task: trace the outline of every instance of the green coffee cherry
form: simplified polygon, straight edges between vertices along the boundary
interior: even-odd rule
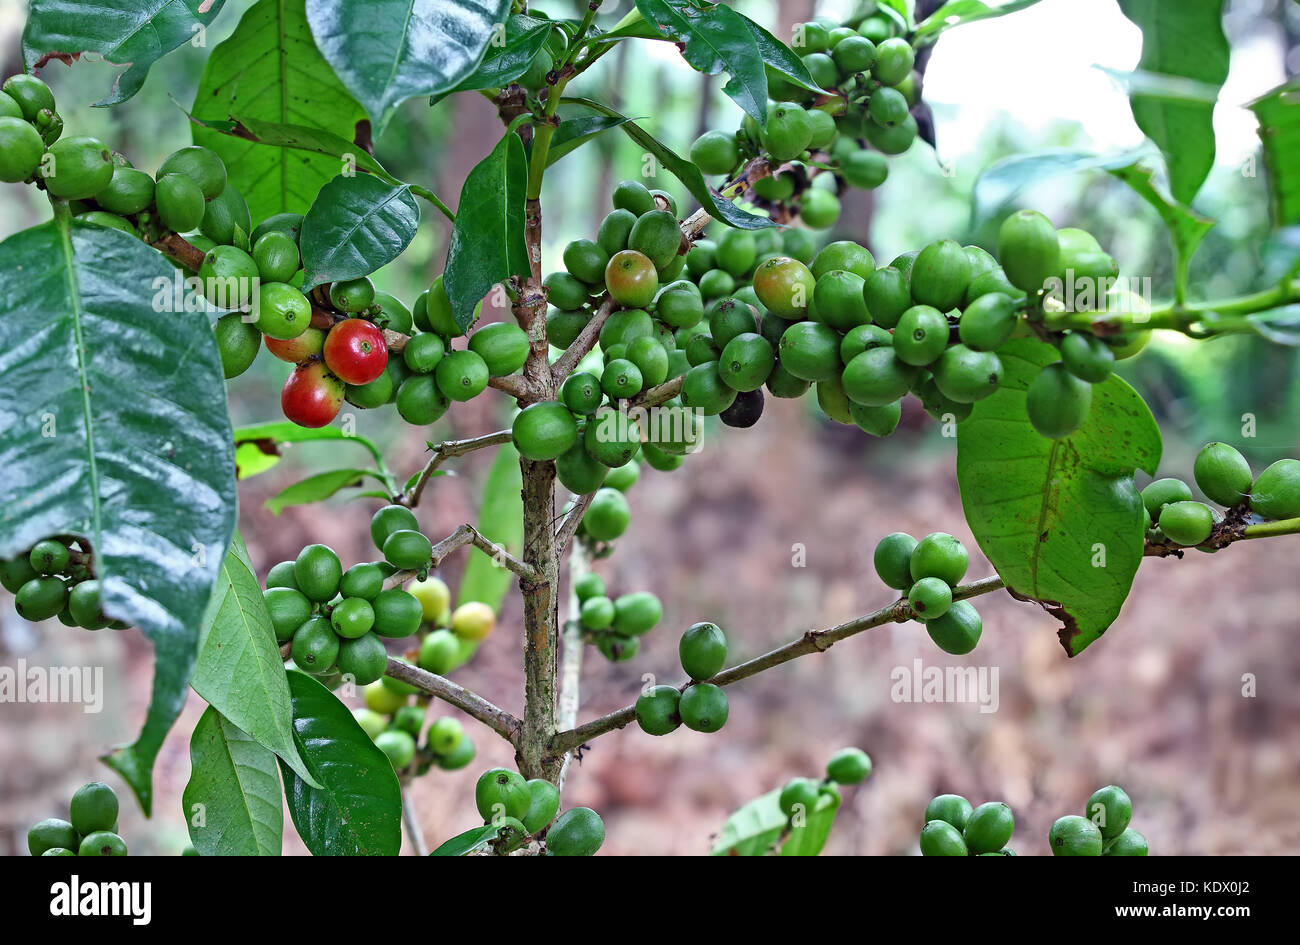
[[[918,543],[909,560],[909,573],[914,582],[928,577],[939,578],[951,587],[958,586],[969,565],[969,555],[960,541],[950,534],[940,532],[928,535]]]
[[[1132,817],[1132,801],[1123,789],[1113,784],[1096,790],[1089,798],[1085,805],[1084,816],[1097,826],[1103,838],[1108,841],[1113,840],[1126,831]]]
[[[902,532],[896,532],[882,538],[877,545],[873,554],[873,562],[877,573],[886,586],[899,590],[908,591],[914,582],[910,572],[910,560],[919,543],[911,536]]]
[[[1054,856],[1098,856],[1102,854],[1103,846],[1103,837],[1097,825],[1087,818],[1076,815],[1067,815],[1055,821],[1049,831],[1049,845]]]
[[[82,839],[77,851],[77,856],[127,856],[127,848],[121,837],[114,832],[105,830],[91,833]]]
[[[1163,507],[1159,514],[1158,525],[1167,538],[1177,544],[1191,546],[1199,545],[1211,536],[1214,524],[1213,513],[1209,506],[1199,502],[1186,500],[1171,503]]]
[[[960,795],[950,794],[935,796],[927,805],[925,812],[925,822],[942,821],[949,824],[959,831],[964,830],[973,810],[972,806],[968,800]]]
[[[1164,478],[1153,481],[1141,490],[1141,497],[1146,510],[1153,520],[1158,520],[1161,510],[1170,503],[1182,501],[1189,501],[1193,499],[1192,492],[1184,481],[1174,478]]]
[[[591,856],[597,852],[605,839],[605,828],[599,815],[588,807],[569,809],[559,816],[547,832],[546,839],[547,854],[554,856]]]
[[[726,639],[722,630],[714,623],[702,622],[693,625],[683,634],[679,643],[679,655],[683,669],[692,680],[707,680],[718,674],[725,664],[727,653]]]
[[[954,602],[945,614],[924,624],[931,639],[944,651],[954,655],[964,655],[972,651],[978,642],[982,633],[982,621],[974,606],[968,601],[963,600]]]
[[[40,856],[53,849],[76,849],[79,845],[77,832],[71,823],[60,819],[48,818],[37,823],[30,828],[27,834],[27,842],[29,851],[32,856]]]
[[[374,740],[376,746],[384,753],[395,770],[405,769],[414,759],[417,745],[414,738],[406,731],[398,729],[389,729],[379,734]]]
[[[311,544],[302,549],[294,563],[294,576],[298,589],[311,600],[319,603],[330,600],[337,593],[342,576],[341,564],[337,555],[331,548],[322,544]]]
[[[1014,816],[1009,806],[1000,802],[988,802],[977,807],[970,813],[963,831],[963,838],[970,852],[976,854],[998,851],[1007,845],[1014,831]]]
[[[1250,494],[1253,482],[1253,474],[1248,462],[1238,450],[1226,443],[1214,442],[1205,445],[1198,453],[1193,468],[1196,483],[1205,495],[1213,501],[1225,506],[1235,506]]]
[[[532,802],[530,791],[524,778],[514,771],[497,767],[484,772],[477,781],[475,791],[475,801],[479,812],[486,822],[492,822],[499,816],[512,817],[521,820],[527,815]]]
[[[679,701],[679,713],[683,722],[688,728],[705,733],[713,733],[724,727],[729,713],[728,701],[725,692],[718,686],[708,683],[696,683],[686,689]]]
[[[73,796],[70,805],[70,820],[77,833],[84,836],[99,831],[112,830],[117,824],[119,808],[118,799],[110,786],[98,780],[87,784],[78,789]]]
[[[1300,516],[1300,461],[1293,459],[1282,459],[1272,464],[1261,473],[1252,486],[1250,498],[1250,509],[1265,519],[1274,520],[1287,519]]]
[[[847,747],[836,751],[827,764],[827,777],[838,784],[854,784],[862,782],[872,773],[872,763],[870,758],[861,748]]]
[[[1106,380],[1113,371],[1115,356],[1113,351],[1099,338],[1093,335],[1079,332],[1071,332],[1062,339],[1060,346],[1062,362],[1070,373],[1079,379],[1095,384]]]
[[[648,734],[658,736],[666,735],[677,729],[683,723],[679,711],[680,692],[674,687],[667,685],[657,685],[642,693],[637,699],[635,708],[637,721],[641,729]]]
[[[815,810],[820,794],[820,785],[816,780],[803,777],[791,779],[781,790],[778,801],[781,811],[789,818],[799,813],[805,816]]]
[[[1070,374],[1060,362],[1044,366],[1031,382],[1026,395],[1026,410],[1031,423],[1039,434],[1049,439],[1063,439],[1078,430],[1086,420],[1091,408],[1092,385]]]
[[[923,856],[965,856],[969,853],[962,835],[955,827],[941,820],[932,820],[925,824],[920,833],[920,848]]]
[[[1047,218],[1036,211],[1022,210],[1006,218],[999,231],[997,255],[1010,282],[1018,288],[1031,294],[1042,290],[1047,280],[1055,276],[1060,267],[1060,253],[1059,240],[1055,229]]]
[[[1146,838],[1139,832],[1131,828],[1127,828],[1116,838],[1105,847],[1102,853],[1103,856],[1148,856],[1148,844]]]
[[[908,592],[908,600],[917,619],[927,621],[943,616],[952,605],[951,587],[946,582],[936,577],[925,577],[917,581]]]

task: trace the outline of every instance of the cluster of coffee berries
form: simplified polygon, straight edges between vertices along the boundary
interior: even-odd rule
[[[1280,520],[1300,517],[1300,461],[1288,458],[1276,461],[1255,477],[1247,460],[1238,450],[1226,443],[1213,442],[1204,446],[1197,455],[1193,470],[1197,485],[1207,498],[1230,509],[1237,509],[1263,520]],[[1147,485],[1142,491],[1147,539],[1156,544],[1167,542],[1183,546],[1200,546],[1210,538],[1215,527],[1226,518],[1220,510],[1195,499],[1187,483],[1177,478],[1161,478]]]
[[[969,554],[959,540],[947,533],[932,533],[918,541],[907,533],[897,532],[886,536],[877,544],[873,557],[875,570],[885,585],[905,593],[913,615],[924,624],[932,640],[948,654],[963,655],[972,652],[982,633],[982,619],[970,601],[953,600],[953,591],[959,584],[969,565]]]
[[[1014,816],[1009,806],[1001,802],[989,802],[974,808],[966,798],[952,793],[934,797],[925,808],[925,823],[920,834],[920,848],[923,856],[1016,855],[1007,845],[1014,831]],[[1113,784],[1094,791],[1085,806],[1085,816],[1067,815],[1056,820],[1049,831],[1049,845],[1054,856],[1147,856],[1148,848],[1145,836],[1128,826],[1132,816],[1132,803],[1126,792]]]
[[[703,622],[692,625],[682,636],[678,645],[681,665],[692,682],[683,689],[667,685],[654,685],[644,690],[635,703],[636,720],[644,732],[658,736],[666,735],[683,725],[693,730],[706,733],[718,732],[725,725],[729,712],[728,698],[722,688],[706,681],[716,676],[726,663],[727,645],[724,633],[715,623]]]
[[[363,693],[365,707],[354,710],[353,714],[358,723],[385,754],[399,774],[411,773],[422,776],[433,766],[446,770],[458,770],[470,764],[475,756],[475,746],[457,719],[444,716],[435,720],[425,729],[428,698],[418,696],[418,690],[405,682],[386,676],[364,687]]]
[[[1049,831],[1049,843],[1054,856],[1148,856],[1148,843],[1144,836],[1129,826],[1133,811],[1131,799],[1123,789],[1113,784],[1094,791],[1085,805],[1085,815],[1066,815],[1055,821]]]
[[[32,856],[127,856],[127,847],[117,832],[119,804],[116,794],[106,783],[96,781],[86,784],[77,790],[71,799],[69,820],[51,818],[43,820],[32,826],[27,833],[28,848]]]
[[[927,805],[925,812],[925,823],[920,832],[920,847],[922,856],[1017,855],[1007,846],[1016,827],[1011,807],[1002,802],[987,802],[974,808],[966,798],[952,793],[934,797]]]
[[[595,487],[593,498],[579,525],[579,535],[590,544],[609,543],[621,536],[630,524],[630,509],[625,494],[639,479],[640,467],[635,459],[622,466],[599,469],[599,475],[603,477]],[[566,488],[578,495],[585,494],[580,491],[584,486],[591,486],[596,477],[584,480],[575,479],[574,465],[585,464],[592,459],[582,444],[578,444],[556,462],[557,476]],[[573,453],[583,453],[583,459],[575,459]]]
[[[857,784],[869,777],[872,771],[872,761],[864,751],[855,747],[847,747],[836,752],[827,763],[826,776],[822,779],[803,777],[792,778],[781,790],[778,799],[779,806],[788,819],[791,826],[799,826],[804,818],[826,804],[837,806],[840,802],[839,785]]]
[[[605,582],[596,574],[588,573],[575,583],[574,591],[580,603],[580,624],[587,641],[593,643],[606,658],[614,662],[622,662],[633,658],[639,650],[642,636],[657,625],[662,616],[662,604],[655,595],[646,591],[627,593],[613,599],[607,596]]]
[[[792,44],[822,95],[801,87],[769,68],[767,119],[763,124],[748,115],[735,135],[711,130],[693,143],[689,157],[706,175],[732,175],[744,161],[761,155],[781,169],[754,182],[752,193],[756,203],[783,221],[797,214],[809,228],[823,229],[833,225],[840,215],[840,203],[834,188],[840,184],[867,189],[881,186],[888,174],[887,155],[903,154],[917,138],[918,124],[911,111],[919,102],[920,80],[913,70],[916,54],[906,39],[892,35],[893,25],[887,18],[872,16],[852,24],[819,19],[795,26]]]
[[[10,559],[0,559],[0,585],[15,595],[15,610],[26,620],[37,622],[55,617],[66,626],[95,630],[109,628],[117,630],[125,629],[130,625],[106,616],[101,607],[100,583],[93,575],[93,556],[86,540],[71,536],[59,536],[39,541],[27,552]]]
[[[496,824],[498,831],[492,843],[497,854],[508,854],[536,838],[544,841],[546,855],[557,856],[593,856],[604,842],[605,832],[601,817],[588,807],[572,808],[559,815],[560,795],[554,784],[543,779],[526,780],[516,772],[503,768],[493,768],[484,772],[477,781],[475,789],[476,806],[485,823]]]
[[[295,560],[277,563],[267,575],[265,598],[278,642],[288,643],[296,667],[323,677],[335,672],[352,678],[357,685],[366,685],[383,677],[388,657],[383,638],[401,639],[415,634],[425,618],[421,600],[399,586],[385,586],[399,572],[422,572],[431,564],[432,544],[419,530],[414,514],[403,506],[389,505],[377,512],[371,521],[371,535],[386,560],[356,564],[343,571],[338,555],[325,544],[313,544],[303,548]]]

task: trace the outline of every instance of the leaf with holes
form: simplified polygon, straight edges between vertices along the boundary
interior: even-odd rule
[[[365,111],[337,79],[315,46],[304,14],[304,0],[260,0],[245,12],[234,33],[212,51],[195,95],[193,117],[217,121],[238,117],[247,126],[251,120],[319,129],[351,144],[347,152],[360,157],[364,149],[353,142],[359,132],[369,135]],[[194,143],[211,148],[225,160],[230,180],[246,198],[254,222],[280,212],[305,213],[318,190],[343,169],[339,156],[307,154],[226,135],[201,123],[192,129]]]
[[[974,405],[971,415],[958,426],[958,480],[966,519],[980,546],[1011,592],[1041,602],[1064,624],[1058,635],[1069,656],[1077,655],[1109,628],[1125,601],[1144,552],[1143,508],[1133,477],[1138,468],[1154,476],[1162,450],[1159,430],[1145,402],[1127,383],[1115,376],[1093,387],[1091,412],[1081,428],[1064,440],[1049,440],[1036,433],[1026,414],[1026,389],[1042,367],[1060,359],[1055,347],[1028,339],[1010,342],[997,352],[1004,368],[998,392]]]
[[[190,740],[191,776],[183,792],[182,802],[191,841],[200,856],[279,856],[282,848],[283,816],[276,756],[209,705],[196,725]]]
[[[156,665],[151,702],[138,740],[104,759],[131,785],[146,813],[151,810],[151,770],[164,737],[183,705],[198,652],[201,619],[234,530],[236,502],[233,451],[222,370],[214,336],[202,312],[155,312],[154,293],[172,283],[174,271],[159,254],[125,233],[61,217],[0,242],[0,372],[7,390],[22,391],[22,398],[0,414],[0,556],[14,556],[47,535],[83,535],[92,545],[106,613],[139,626],[154,645]]]
[[[237,534],[225,559],[205,615],[199,655],[191,685],[197,693],[234,725],[284,760],[303,778],[317,786],[298,753],[292,734],[290,697],[283,661],[258,579],[241,537]]]
[[[210,25],[224,7],[224,0],[173,0],[161,3],[156,0],[117,0],[111,5],[90,7],[79,0],[31,0],[29,16],[22,38],[24,64],[32,71],[49,59],[78,57],[85,53],[97,53],[110,63],[127,67],[116,79],[107,96],[96,104],[102,106],[116,105],[133,97],[142,86],[152,65],[165,54],[194,40],[196,34]]]
[[[299,670],[287,672],[292,699],[295,739],[309,770],[323,787],[314,789],[281,762],[286,800],[297,831],[314,856],[398,855],[401,841],[401,789],[391,763],[356,721],[349,710],[324,686]]]
[[[474,72],[494,36],[498,35],[511,9],[510,0],[307,0],[307,15],[316,44],[343,83],[365,107],[379,131],[399,104],[413,97],[434,95],[451,89]]]
[[[444,277],[444,283],[458,327],[465,331],[473,321],[475,308],[491,288],[514,275],[527,276],[530,271],[525,234],[525,198],[528,171],[524,148],[517,134],[508,130],[490,154],[471,170],[463,186],[449,245]]]
[[[300,238],[305,291],[323,283],[354,279],[369,275],[397,257],[414,237],[419,221],[419,210],[408,186],[391,184],[369,175],[346,176],[340,174],[324,186],[304,218]]]

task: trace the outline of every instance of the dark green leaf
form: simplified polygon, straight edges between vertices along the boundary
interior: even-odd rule
[[[551,166],[566,155],[605,131],[616,128],[632,119],[620,116],[614,117],[601,115],[578,118],[570,118],[562,120],[554,133],[547,156],[547,167]]]
[[[447,840],[428,855],[433,856],[463,856],[480,849],[495,837],[499,829],[497,825],[487,824],[472,829]]]
[[[827,94],[815,82],[800,57],[763,27],[743,15],[737,14],[752,34],[759,52],[765,64],[788,79],[794,85],[816,93]]]
[[[365,107],[379,131],[399,104],[413,97],[434,95],[451,89],[472,74],[511,9],[510,0],[307,0],[307,15],[316,44],[343,83]]]
[[[914,41],[917,46],[933,43],[941,33],[953,27],[983,19],[1009,14],[1036,4],[1040,0],[1004,0],[1000,2],[985,2],[981,0],[950,0],[918,25],[914,34]]]
[[[742,229],[757,229],[778,225],[769,218],[748,213],[724,198],[709,186],[697,167],[662,144],[632,121],[625,118],[616,111],[595,101],[583,98],[565,98],[566,103],[579,105],[612,118],[625,119],[620,126],[636,143],[655,156],[661,165],[679,179],[708,213],[729,226]]]
[[[407,185],[393,185],[369,175],[340,175],[325,185],[303,219],[300,239],[304,276],[303,291],[323,283],[347,280],[369,275],[400,255],[414,236],[419,222],[419,209]]]
[[[502,40],[489,42],[485,56],[473,73],[454,88],[433,96],[433,104],[452,93],[496,88],[509,84],[524,74],[545,45],[553,27],[552,22],[516,13],[507,20]]]
[[[310,476],[287,487],[275,496],[267,500],[266,506],[272,513],[278,515],[287,506],[310,504],[332,497],[342,489],[359,485],[367,475],[378,477],[373,470],[350,468],[343,468],[324,472]]]
[[[283,662],[256,574],[241,537],[237,534],[225,559],[204,618],[199,655],[191,685],[194,690],[235,726],[286,761],[303,779],[317,786],[298,753],[293,737],[290,697]]]
[[[1220,89],[1228,74],[1230,50],[1222,28],[1223,0],[1181,0],[1175,4],[1158,0],[1119,0],[1122,13],[1143,30],[1143,48],[1137,70],[1188,79]],[[1182,204],[1190,204],[1213,166],[1215,154],[1213,103],[1175,100],[1165,96],[1136,92],[1130,96],[1131,109],[1139,127],[1157,144],[1166,159],[1173,198]]]
[[[788,839],[781,845],[781,856],[816,856],[821,852],[829,838],[841,802],[838,797],[824,792],[819,797],[815,809],[806,815],[803,823],[792,828]]]
[[[213,22],[224,6],[224,0],[189,0],[160,3],[156,0],[117,0],[109,6],[89,5],[79,0],[31,0],[28,19],[22,38],[24,63],[29,71],[39,68],[48,59],[97,53],[110,63],[127,67],[116,79],[107,96],[96,104],[101,106],[116,105],[134,96],[142,86],[152,65],[165,54],[193,40],[198,29],[204,29]]]
[[[299,126],[345,143],[341,152],[306,155],[227,134],[202,122],[192,129],[194,143],[216,150],[226,163],[230,180],[246,198],[254,222],[280,212],[305,213],[320,188],[344,169],[341,154],[352,154],[359,163],[370,155],[352,141],[367,114],[345,89],[315,47],[304,13],[305,0],[260,0],[245,13],[234,33],[211,52],[195,96],[192,116],[217,122],[236,117],[246,126],[254,120],[281,126]]]
[[[774,790],[745,804],[732,813],[719,833],[712,849],[712,855],[741,856],[760,856],[767,855],[780,838],[787,824],[787,818],[780,808],[779,802],[780,790]]]
[[[274,421],[235,429],[234,434],[238,475],[243,480],[273,467],[280,459],[280,445],[286,444],[321,441],[345,441],[354,442],[366,448],[377,463],[382,461],[382,455],[373,441],[359,434],[346,432],[337,427],[306,428],[289,421]]]
[[[209,706],[196,725],[190,740],[191,776],[183,792],[183,809],[192,843],[201,856],[279,856],[282,844],[283,815],[276,756]]]
[[[1020,596],[1040,601],[1064,625],[1058,634],[1069,656],[1077,655],[1104,632],[1118,615],[1144,553],[1143,506],[1132,478],[1138,468],[1154,475],[1162,452],[1159,430],[1142,398],[1117,376],[1093,387],[1091,414],[1080,429],[1064,440],[1051,441],[1036,433],[1026,416],[1026,390],[1042,366],[1060,359],[1055,347],[1033,340],[1016,340],[998,350],[1003,368],[1001,387],[994,395],[976,404],[970,417],[958,426],[958,478],[966,519],[980,546],[1008,587]]]
[[[636,0],[636,4],[645,20],[653,24],[661,33],[682,44],[682,55],[695,70],[711,75],[726,71],[731,76],[723,91],[759,123],[765,122],[768,86],[761,53],[746,19],[724,4],[696,4],[690,0]]]
[[[165,735],[184,703],[198,649],[200,621],[235,527],[234,463],[223,376],[215,340],[204,313],[156,311],[155,293],[172,283],[175,270],[142,242],[114,229],[58,220],[19,233],[0,243],[0,374],[8,391],[21,392],[20,402],[0,413],[0,556],[12,556],[51,534],[77,534],[92,542],[106,613],[139,626],[153,643],[157,660],[152,697],[140,739],[105,759],[132,786],[146,814],[151,810],[151,766]]]
[[[1264,158],[1269,177],[1268,181],[1273,222],[1276,228],[1300,224],[1300,79],[1293,79],[1272,90],[1250,104],[1258,122],[1258,132],[1263,145]]]
[[[310,772],[324,787],[314,789],[281,762],[281,769],[291,817],[299,834],[313,855],[398,855],[401,841],[401,789],[392,765],[340,701],[315,679],[295,669],[287,673],[292,700],[295,740]]]
[[[393,185],[403,183],[383,168],[375,158],[351,141],[333,133],[314,127],[265,121],[243,116],[230,120],[202,119],[191,115],[191,120],[213,134],[231,137],[269,148],[284,148],[306,151],[329,156],[333,159],[324,163],[332,169],[330,177],[346,164],[354,164],[357,169],[371,174]],[[312,190],[307,205],[315,196],[317,188]]]
[[[521,554],[523,543],[522,477],[517,450],[507,443],[499,448],[483,487],[478,527],[482,534],[515,555]],[[512,573],[479,549],[471,549],[459,589],[457,601],[481,601],[497,610],[513,582]]]
[[[463,186],[450,241],[444,277],[444,283],[457,324],[466,330],[473,320],[475,308],[491,288],[514,275],[526,276],[530,273],[525,235],[525,199],[528,172],[523,145],[517,134],[508,130],[495,148],[471,170]]]

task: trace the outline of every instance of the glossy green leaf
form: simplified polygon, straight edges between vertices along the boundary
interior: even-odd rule
[[[1169,232],[1175,255],[1174,289],[1180,298],[1184,295],[1188,285],[1190,262],[1205,237],[1214,226],[1216,222],[1200,214],[1188,206],[1172,198],[1155,184],[1153,167],[1147,161],[1110,169],[1111,173],[1128,184],[1132,189],[1157,211]]]
[[[781,847],[781,856],[817,856],[822,850],[828,840],[841,804],[840,797],[823,792],[819,797],[814,810],[806,815],[801,824],[792,828],[789,836]]]
[[[346,432],[338,427],[306,428],[289,421],[274,421],[237,428],[233,434],[239,478],[244,479],[272,468],[280,459],[282,445],[323,441],[348,441],[363,446],[378,463],[382,461],[382,455],[377,446],[368,438],[359,434]]]
[[[766,65],[782,75],[793,84],[814,93],[826,94],[826,90],[817,85],[800,57],[771,33],[763,27],[741,14],[737,14],[753,37],[760,56]]]
[[[916,26],[914,41],[917,46],[933,43],[941,33],[956,26],[984,19],[1006,15],[1034,5],[1040,0],[1007,0],[987,2],[983,0],[950,0]]]
[[[151,808],[151,769],[158,749],[185,700],[198,649],[200,620],[234,531],[236,503],[233,456],[224,381],[215,340],[204,313],[155,311],[155,293],[174,278],[174,269],[140,241],[114,229],[57,220],[21,232],[0,243],[0,374],[8,391],[21,392],[20,405],[0,412],[0,556],[12,556],[51,534],[77,534],[92,542],[106,613],[139,626],[154,645],[156,668],[151,701],[139,740],[105,758],[131,785],[147,814]]]
[[[283,816],[279,774],[274,754],[209,706],[196,724],[190,740],[191,776],[183,792],[182,803],[191,842],[201,856],[279,856],[282,848]]]
[[[457,324],[464,330],[472,323],[476,306],[494,286],[514,275],[527,276],[530,272],[525,235],[525,201],[528,171],[523,145],[517,134],[508,130],[491,152],[470,171],[463,186],[452,231],[444,274],[444,283]]]
[[[653,24],[662,34],[681,44],[682,55],[695,70],[711,75],[726,71],[731,77],[723,89],[745,112],[761,123],[766,121],[768,86],[761,53],[746,19],[725,4],[697,4],[691,0],[636,0],[637,7],[646,21]]]
[[[486,53],[474,72],[454,88],[433,96],[432,104],[453,93],[497,88],[507,85],[524,74],[545,45],[553,27],[552,22],[523,14],[516,14],[509,17],[500,38],[489,42]]]
[[[1144,551],[1143,509],[1133,478],[1137,468],[1154,475],[1162,452],[1159,430],[1148,407],[1131,387],[1117,376],[1093,387],[1091,413],[1082,427],[1067,439],[1052,441],[1038,434],[1027,419],[1025,391],[1042,366],[1060,359],[1056,349],[1037,340],[1013,340],[997,352],[1004,368],[1000,390],[974,406],[971,416],[958,426],[958,480],[966,519],[981,548],[1009,588],[1019,596],[1040,601],[1064,625],[1058,634],[1069,656],[1077,655],[1111,626],[1127,596]]]
[[[369,175],[341,175],[322,188],[303,220],[300,239],[305,291],[319,284],[358,278],[374,272],[400,255],[415,235],[420,215],[410,188],[403,184],[394,185]]]
[[[598,115],[563,119],[557,127],[552,139],[547,156],[548,167],[587,142],[606,131],[618,127],[632,119],[626,117]]]
[[[266,505],[271,512],[277,515],[286,507],[313,503],[330,498],[343,489],[360,485],[366,476],[378,477],[373,470],[350,468],[342,468],[328,471],[313,475],[290,485],[275,496],[267,500]]]
[[[1276,228],[1300,224],[1300,79],[1292,79],[1249,104],[1256,117],[1267,171],[1272,220]]]
[[[256,573],[241,537],[237,534],[225,559],[204,618],[199,655],[191,684],[195,691],[235,726],[269,750],[280,756],[304,779],[319,787],[300,758],[293,736],[290,698],[283,661]]]
[[[1123,14],[1143,30],[1143,50],[1137,67],[1139,71],[1184,78],[1220,89],[1228,74],[1230,49],[1222,28],[1223,0],[1180,0],[1176,4],[1157,0],[1119,0]],[[1172,196],[1180,203],[1190,204],[1213,166],[1215,154],[1213,103],[1186,101],[1135,91],[1129,98],[1136,124],[1153,140],[1165,156]]]
[[[522,552],[523,538],[522,475],[517,450],[507,443],[499,448],[484,484],[479,514],[478,530],[485,536],[516,556]],[[470,551],[457,596],[457,602],[478,601],[498,610],[513,581],[513,573],[496,562],[481,550],[474,548]]]
[[[332,132],[309,126],[260,120],[246,116],[237,116],[230,120],[204,119],[191,115],[191,121],[214,134],[231,137],[259,146],[300,150],[331,157],[326,165],[332,169],[331,177],[347,164],[395,185],[403,183],[390,173],[372,156],[354,142]],[[308,205],[315,196],[317,188],[312,190]]]
[[[763,795],[745,804],[732,813],[717,836],[711,854],[717,856],[763,856],[771,852],[787,826],[787,818],[780,808],[779,801],[780,789]]]
[[[463,856],[481,849],[496,836],[499,828],[493,824],[487,824],[464,832],[446,841],[428,855],[433,856]]]
[[[127,67],[116,78],[107,96],[95,104],[103,106],[116,105],[133,97],[142,86],[152,65],[170,51],[193,41],[198,31],[207,28],[222,10],[225,0],[116,0],[110,5],[89,5],[78,0],[30,0],[28,19],[22,37],[23,59],[28,71],[36,69],[50,59],[81,56],[86,53],[97,53],[110,63]]]
[[[565,102],[583,107],[612,118],[625,119],[620,126],[624,132],[649,153],[653,154],[662,166],[679,179],[707,212],[730,227],[744,229],[758,229],[778,225],[769,218],[749,213],[723,197],[709,186],[703,175],[694,164],[676,154],[631,120],[626,119],[616,111],[590,99],[580,98],[566,98]]]
[[[399,104],[413,97],[434,95],[451,89],[473,73],[512,8],[509,0],[307,0],[307,15],[316,44],[343,83],[365,107],[379,131]]]
[[[368,157],[360,146],[351,143],[359,133],[370,136],[365,111],[338,80],[316,48],[305,18],[304,0],[260,0],[245,12],[233,35],[212,50],[194,98],[193,116],[220,122],[236,116],[246,126],[253,120],[318,129],[348,143],[346,153]],[[211,148],[224,159],[230,180],[244,196],[255,222],[280,212],[306,213],[319,189],[344,169],[340,155],[316,154],[307,155],[225,134],[200,123],[192,129],[194,143]]]
[[[335,695],[307,674],[292,669],[287,673],[292,700],[295,740],[308,768],[323,788],[313,788],[281,762],[285,793],[293,823],[308,849],[316,856],[398,855],[401,841],[401,789],[392,765]]]

